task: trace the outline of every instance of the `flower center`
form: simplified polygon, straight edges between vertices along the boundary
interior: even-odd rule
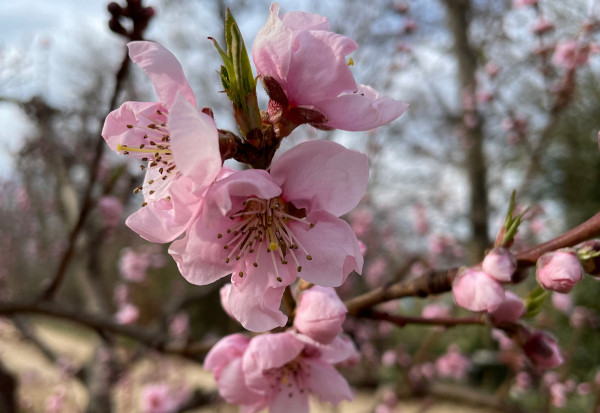
[[[310,376],[310,366],[306,363],[304,363],[301,357],[298,357],[281,367],[268,370],[264,373],[272,389],[278,392],[284,391],[288,392],[288,397],[293,397],[294,390],[300,393],[304,393],[307,387],[305,383],[306,376]]]
[[[299,222],[310,228],[315,226],[307,221],[301,211],[295,210],[292,205],[285,202],[279,197],[266,200],[253,197],[244,201],[242,210],[229,216],[234,223],[231,227],[227,228],[226,233],[232,235],[223,248],[230,251],[224,262],[229,263],[253,255],[252,263],[255,268],[259,266],[263,255],[269,256],[275,269],[278,282],[282,281],[278,271],[277,259],[285,266],[291,260],[295,265],[298,273],[303,269],[298,260],[299,254],[304,254],[307,260],[312,260],[311,256],[287,223],[291,221]],[[225,235],[219,232],[218,239],[222,239]],[[243,272],[239,272],[239,276],[243,277]]]

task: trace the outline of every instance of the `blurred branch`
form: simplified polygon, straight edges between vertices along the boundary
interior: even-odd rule
[[[44,289],[39,298],[41,300],[48,300],[53,298],[61,284],[63,280],[70,261],[75,251],[75,245],[79,235],[83,228],[88,216],[92,210],[95,202],[92,198],[92,192],[98,177],[98,167],[106,145],[101,135],[101,128],[97,134],[98,136],[93,159],[89,168],[89,178],[81,205],[77,221],[69,236],[67,247],[57,268],[49,283]],[[130,60],[127,52],[125,55],[119,70],[116,75],[116,80],[113,93],[109,105],[109,113],[116,105],[117,99],[127,74]]]
[[[459,325],[486,325],[485,317],[479,315],[477,316],[461,318],[428,318],[396,315],[392,315],[385,312],[371,311],[366,311],[360,314],[361,317],[382,321],[386,321],[396,325],[396,326],[403,327],[408,324],[429,325],[451,327]]]
[[[362,311],[384,302],[410,296],[414,296],[423,298],[432,295],[451,291],[453,282],[459,270],[457,267],[448,269],[433,269],[414,279],[390,284],[373,290],[359,296],[350,299],[345,302],[350,316],[358,316]],[[587,221],[549,241],[535,246],[516,255],[518,269],[524,269],[535,265],[539,257],[548,252],[567,247],[573,246],[587,240],[600,236],[600,212]]]
[[[182,356],[200,362],[211,346],[198,343],[192,343],[188,345],[183,345],[175,343],[170,343],[168,337],[161,333],[152,332],[139,326],[119,324],[108,318],[98,315],[85,313],[77,309],[73,309],[46,301],[31,303],[27,303],[11,301],[0,302],[0,314],[6,315],[21,314],[38,314],[63,319],[74,322],[95,330],[101,334],[105,332],[116,334],[131,339],[160,352]]]

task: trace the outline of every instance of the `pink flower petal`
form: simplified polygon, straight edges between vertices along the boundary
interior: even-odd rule
[[[144,137],[145,133],[142,129],[133,127],[139,124],[146,126],[143,121],[150,115],[154,118],[156,117],[156,111],[163,109],[162,104],[155,102],[135,102],[129,101],[124,103],[117,109],[112,111],[106,118],[101,134],[111,149],[118,152],[118,144],[136,148],[141,144],[145,144]],[[131,152],[130,155],[140,158],[148,156],[148,154]]]
[[[252,47],[252,57],[259,75],[266,74],[275,78],[285,90],[285,81],[289,68],[291,57],[290,52],[292,48],[293,35],[293,31],[285,26],[278,16],[279,10],[279,5],[275,2],[271,7],[269,18],[265,26],[259,30]]]
[[[307,391],[301,392],[296,384],[292,379],[288,386],[282,386],[281,390],[276,393],[269,405],[269,413],[309,413],[309,394]]]
[[[192,225],[184,237],[173,242],[169,249],[169,253],[174,259],[182,276],[192,284],[203,285],[211,283],[231,273],[231,267],[226,264],[225,259],[227,255],[222,244],[217,242],[217,235],[222,229],[218,227],[207,227],[208,222],[202,219],[198,219]]]
[[[163,103],[167,108],[171,108],[176,98],[178,93],[182,93],[194,107],[196,104],[195,97],[186,79],[181,65],[172,53],[162,46],[156,43],[147,41],[133,41],[128,44],[130,58],[139,66],[142,68],[153,84],[159,101]]]
[[[308,386],[313,393],[317,394],[322,402],[328,402],[336,405],[345,400],[352,400],[354,396],[345,378],[331,365],[320,360],[306,359],[305,361],[310,367],[310,375],[308,375],[306,381]]]
[[[271,391],[269,384],[265,379],[263,372],[275,368],[281,367],[296,358],[306,346],[292,334],[287,333],[267,334],[256,336],[252,339],[243,357],[243,368],[247,385],[252,389],[261,393],[267,393]]]
[[[283,191],[284,200],[292,202],[297,208],[304,208],[310,211],[325,210],[336,216],[340,216],[352,210],[358,203],[365,192],[368,183],[369,169],[367,156],[356,151],[349,150],[334,142],[321,140],[315,140],[302,143],[289,150],[279,157],[272,166],[270,172],[274,181],[280,185]]]
[[[250,338],[241,334],[233,334],[223,338],[212,347],[205,359],[203,367],[207,370],[212,371],[216,380],[218,380],[224,367],[237,358],[241,358],[249,344]]]
[[[220,394],[228,403],[242,405],[252,405],[258,408],[257,411],[266,406],[267,402],[265,396],[254,391],[246,385],[244,373],[242,367],[242,357],[233,360],[227,365],[223,369],[220,376],[217,380],[218,389]]]
[[[251,272],[244,271],[245,277],[253,278],[241,284],[235,283],[236,277],[232,278],[233,284],[229,296],[229,307],[235,319],[239,321],[242,326],[248,330],[255,332],[262,332],[278,327],[284,327],[287,321],[287,316],[280,311],[281,300],[285,289],[285,284],[281,287],[269,287],[276,275],[263,271],[250,270]]]
[[[309,229],[306,225],[296,222],[287,223],[312,259],[308,260],[303,254],[297,254],[302,270],[298,275],[306,281],[326,287],[336,287],[342,284],[350,273],[354,270],[361,274],[363,263],[363,259],[358,241],[348,223],[326,212],[322,211],[308,215],[308,221],[315,224],[314,228]]]
[[[330,31],[330,25],[329,21],[326,17],[314,14],[298,11],[294,11],[285,14],[280,17],[282,22],[289,28],[293,30],[319,30]]]
[[[287,76],[287,86],[286,90],[290,104],[295,105],[314,105],[318,102],[346,92],[353,92],[357,87],[354,77],[346,62],[346,56],[356,50],[358,46],[355,41],[345,36],[330,32],[322,31],[301,31],[295,34],[291,52],[291,60]]]
[[[355,92],[347,93],[334,98],[315,103],[317,109],[323,113],[327,119],[326,126],[351,131],[364,131],[376,128],[392,121],[404,113],[408,107],[407,103],[389,98],[379,97],[378,92],[368,86],[360,85]]]
[[[219,147],[218,132],[214,120],[209,116],[196,110],[182,95],[178,95],[169,114],[168,124],[171,140],[171,147],[177,169],[184,175],[188,176],[194,180],[195,192],[199,193],[215,179],[222,165]]]
[[[151,242],[163,243],[170,242],[181,235],[189,226],[200,210],[200,199],[190,194],[192,182],[188,179],[184,177],[180,177],[169,186],[169,193],[172,201],[160,200],[157,202],[151,203],[141,208],[127,218],[126,225],[145,239]]]

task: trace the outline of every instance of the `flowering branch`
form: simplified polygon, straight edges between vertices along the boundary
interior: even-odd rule
[[[348,309],[348,315],[357,316],[364,310],[384,302],[409,296],[425,297],[450,291],[455,277],[458,272],[458,267],[449,269],[432,269],[421,276],[408,281],[404,281],[381,287],[346,301],[345,303]],[[600,235],[600,212],[580,225],[549,241],[535,246],[516,255],[518,269],[524,269],[535,265],[539,257],[548,252],[575,245]],[[518,282],[523,280],[514,280]]]

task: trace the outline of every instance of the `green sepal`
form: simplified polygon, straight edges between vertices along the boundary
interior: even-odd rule
[[[232,102],[235,114],[235,118],[242,134],[245,138],[256,135],[256,130],[261,131],[261,120],[256,93],[256,82],[253,74],[248,55],[240,30],[231,12],[227,8],[225,19],[225,32],[226,52],[221,48],[215,39],[211,39],[218,51],[224,63],[220,72],[222,84],[227,95]]]
[[[538,285],[536,288],[531,291],[524,301],[525,305],[526,312],[524,317],[529,318],[533,317],[537,315],[541,312],[543,303],[547,297],[550,293]]]

